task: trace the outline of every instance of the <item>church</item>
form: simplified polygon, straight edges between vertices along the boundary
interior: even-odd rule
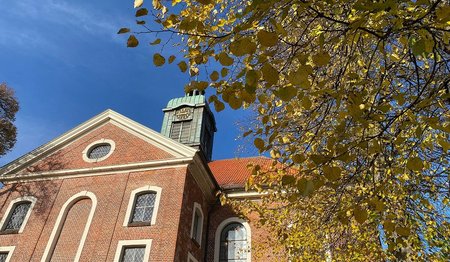
[[[0,262],[51,261],[110,261],[119,262],[168,261],[199,262],[204,261],[224,262],[271,261],[269,247],[266,255],[257,257],[254,247],[267,241],[267,232],[255,226],[251,219],[245,219],[236,214],[229,206],[220,204],[218,194],[222,193],[233,199],[251,199],[258,202],[258,194],[245,191],[244,185],[251,172],[246,168],[248,163],[261,164],[271,160],[263,157],[236,159],[212,160],[212,150],[216,127],[214,117],[203,94],[198,91],[193,91],[183,97],[172,99],[163,110],[164,117],[160,134],[112,110],[107,110],[58,137],[0,168],[0,181],[5,185],[0,191]]]

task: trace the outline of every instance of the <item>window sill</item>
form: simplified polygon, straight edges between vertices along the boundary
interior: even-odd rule
[[[151,224],[151,222],[130,222],[129,224],[128,222],[128,227],[135,227],[150,226]]]
[[[191,237],[192,241],[196,247],[201,248],[201,246],[197,240],[193,238],[192,239]]]
[[[19,232],[19,230],[17,229],[13,229],[15,230],[4,230],[0,231],[0,235],[14,234],[18,234]]]

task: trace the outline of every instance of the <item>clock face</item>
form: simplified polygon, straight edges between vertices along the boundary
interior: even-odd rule
[[[175,112],[175,115],[178,120],[185,120],[189,119],[191,115],[191,111],[190,108],[185,107],[180,109]]]

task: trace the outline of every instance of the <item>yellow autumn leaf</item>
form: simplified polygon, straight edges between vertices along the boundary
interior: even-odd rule
[[[227,68],[222,68],[221,71],[221,76],[222,78],[227,76],[229,71]]]
[[[145,8],[141,8],[140,10],[139,8],[136,12],[135,16],[138,17],[144,16],[148,14],[148,10]]]
[[[262,66],[261,71],[263,75],[263,79],[270,85],[274,85],[278,82],[279,78],[279,74],[277,70],[272,66],[268,63],[265,63],[263,67]]]
[[[217,71],[213,71],[210,75],[210,79],[215,82],[216,81],[219,79],[219,73]]]
[[[125,33],[130,32],[130,29],[128,28],[123,28],[119,29],[120,30],[116,33],[118,34],[122,34]]]
[[[265,146],[265,145],[264,141],[260,138],[256,138],[255,140],[254,138],[254,144],[255,146],[260,152],[264,150]]]
[[[367,220],[368,216],[368,214],[366,210],[359,206],[358,206],[353,210],[353,214],[355,219],[358,223],[362,224]]]
[[[180,68],[181,72],[186,72],[188,68],[187,63],[184,61],[180,61],[182,62],[178,63],[178,67]]]
[[[260,30],[257,34],[257,38],[260,44],[266,47],[271,47],[276,45],[278,41],[278,37],[276,33],[274,32],[269,32],[265,30]]]
[[[133,48],[137,46],[138,46],[139,42],[134,35],[130,35],[127,41],[127,47],[129,47]]]
[[[421,159],[417,157],[410,157],[412,158],[408,159],[407,164],[406,163],[407,168],[413,171],[421,171],[424,167],[423,163]]]
[[[151,45],[156,45],[160,43],[161,43],[161,39],[159,38],[154,41],[149,44]]]
[[[331,181],[335,181],[339,179],[341,177],[341,173],[342,171],[340,167],[336,167],[327,165],[323,167],[323,171],[326,178]]]
[[[256,71],[254,70],[249,70],[246,74],[246,84],[250,86],[253,86],[257,84],[258,80],[258,75]]]
[[[168,60],[169,65],[170,64],[173,63],[176,58],[174,55],[171,55]]]
[[[218,59],[221,65],[226,66],[231,66],[233,64],[234,60],[225,53],[223,52],[218,55]]]
[[[159,53],[155,53],[153,57],[153,63],[157,66],[162,66],[165,62],[165,58],[161,55]]]
[[[144,2],[143,0],[134,0],[134,8],[137,8],[142,6]]]
[[[320,66],[324,66],[328,64],[330,60],[331,57],[330,56],[327,52],[321,52],[312,56],[313,61],[315,65]]]
[[[285,101],[288,101],[295,97],[297,94],[298,89],[291,85],[287,85],[289,86],[280,87],[276,92],[276,94],[281,100]]]
[[[248,37],[243,37],[231,43],[229,46],[230,51],[233,55],[238,56],[242,56],[253,53],[255,52],[257,47],[255,43]]]
[[[216,100],[214,102],[214,106],[216,111],[219,112],[225,109],[225,107],[224,103],[220,102],[222,101]]]

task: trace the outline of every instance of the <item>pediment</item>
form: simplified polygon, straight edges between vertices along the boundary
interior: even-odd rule
[[[197,150],[184,145],[164,136],[157,132],[111,110],[107,110],[55,139],[12,162],[0,169],[1,177],[14,177],[59,170],[68,170],[93,169],[107,167],[118,167],[143,163],[171,161],[193,157]],[[100,143],[112,144],[111,152],[106,158],[92,161],[86,158],[89,149]]]

